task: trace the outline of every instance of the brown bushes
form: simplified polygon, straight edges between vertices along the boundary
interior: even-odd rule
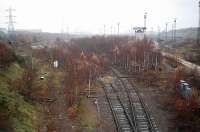
[[[7,46],[6,45],[6,44],[0,41],[0,68],[7,68],[14,60],[15,62],[15,57],[16,59],[14,52]]]

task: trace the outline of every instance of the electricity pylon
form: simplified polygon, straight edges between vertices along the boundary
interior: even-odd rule
[[[14,25],[15,22],[13,20],[14,17],[12,12],[15,11],[15,10],[10,7],[10,8],[5,11],[8,11],[8,17],[7,15],[8,19],[8,36],[9,42],[10,44],[14,44],[16,41],[16,37]]]

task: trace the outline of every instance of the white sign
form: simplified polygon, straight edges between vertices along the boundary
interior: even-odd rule
[[[58,61],[56,59],[53,63],[54,68],[58,68]]]

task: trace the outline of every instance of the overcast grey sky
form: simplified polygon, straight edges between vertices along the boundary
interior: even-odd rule
[[[172,22],[174,18],[177,18],[177,28],[194,27],[198,26],[198,0],[0,0],[0,27],[7,27],[6,23],[7,19],[6,17],[7,13],[5,10],[10,6],[17,10],[12,13],[16,16],[15,21],[17,22],[14,26],[18,29],[41,29],[48,32],[60,32],[62,27],[65,32],[67,30],[67,26],[70,32],[84,32],[99,33],[103,33],[103,25],[106,24],[106,33],[110,33],[111,27],[112,25],[113,29],[113,33],[117,28],[117,23],[120,22],[120,32],[128,32],[131,26],[143,26],[143,18],[144,12],[147,12],[147,26],[150,31],[152,27],[155,31],[159,25],[163,30],[165,26],[165,22]]]

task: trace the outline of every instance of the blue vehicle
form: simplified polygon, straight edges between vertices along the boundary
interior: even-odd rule
[[[187,99],[191,99],[190,98],[192,95],[192,89],[188,83],[183,80],[180,80],[180,92],[183,97]]]

